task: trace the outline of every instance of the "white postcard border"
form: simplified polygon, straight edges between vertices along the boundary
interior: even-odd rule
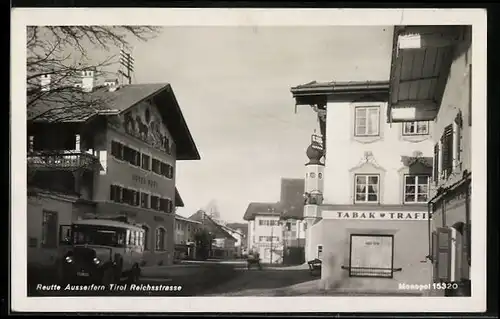
[[[458,312],[484,311],[486,307],[486,102],[486,10],[478,9],[226,9],[91,8],[17,8],[12,10],[11,49],[11,126],[14,130],[11,134],[11,289],[12,311],[75,312],[279,312]],[[475,123],[472,129],[472,170],[474,174],[472,181],[472,268],[471,273],[472,297],[387,297],[381,302],[380,297],[154,297],[88,297],[84,299],[71,297],[27,297],[26,280],[27,225],[26,216],[26,110],[26,25],[51,25],[63,25],[87,24],[102,25],[111,25],[214,26],[316,26],[339,25],[404,25],[473,24],[473,40],[472,55],[474,67],[472,91],[474,107],[472,111]]]

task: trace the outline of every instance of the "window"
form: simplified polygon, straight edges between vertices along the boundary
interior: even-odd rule
[[[318,176],[319,179],[322,179],[323,178],[323,174],[321,173],[319,173]]]
[[[57,248],[58,244],[58,213],[54,211],[43,210],[42,229],[42,239],[41,241],[42,247],[49,248]]]
[[[130,231],[128,243],[128,245],[135,246],[136,244],[137,236],[137,232],[135,231]]]
[[[349,275],[351,277],[378,277],[393,278],[393,254],[394,248],[393,235],[387,235],[351,234],[350,239]]]
[[[145,193],[141,193],[141,207],[144,208],[150,208],[149,203],[149,194]]]
[[[406,175],[404,182],[404,203],[425,203],[428,201],[429,191],[429,177],[424,175]]]
[[[142,154],[142,159],[141,168],[145,170],[151,170],[151,160],[150,156],[146,155],[147,154]]]
[[[129,147],[125,146],[123,148],[123,159],[129,163],[135,166],[140,166],[140,152],[137,151]]]
[[[161,175],[161,162],[158,160],[153,158],[152,161],[152,170],[153,172]]]
[[[118,159],[123,160],[123,144],[120,143],[115,141],[112,141],[111,144],[111,153],[114,157]]]
[[[165,238],[166,232],[164,228],[160,227],[156,229],[156,239],[155,244],[156,242],[155,249],[155,250],[160,251],[164,251],[166,248],[165,242]]]
[[[361,203],[365,202],[368,203],[379,202],[379,175],[355,175],[355,192],[356,190],[355,199],[355,203]]]
[[[425,135],[429,134],[429,122],[427,121],[415,121],[413,122],[404,122],[402,128],[403,126],[403,135],[405,136],[420,135]]]
[[[110,188],[110,200],[116,202],[122,202],[122,192],[123,188],[121,186],[115,185],[111,185]]]
[[[160,198],[157,196],[153,196],[153,194],[150,198],[151,202],[151,204],[150,208],[156,210],[160,210]]]
[[[145,250],[149,250],[150,249],[149,242],[150,241],[149,234],[149,230],[148,226],[144,225],[142,227],[144,231],[144,248]]]
[[[321,261],[322,257],[323,247],[322,245],[318,245],[317,248],[317,259],[320,259]]]
[[[380,107],[356,107],[355,112],[355,136],[379,136],[379,123]]]
[[[138,206],[139,204],[139,199],[140,193],[134,190],[123,188],[122,191],[122,200],[121,202],[126,204],[134,206]]]

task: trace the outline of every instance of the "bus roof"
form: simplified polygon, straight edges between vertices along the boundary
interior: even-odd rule
[[[139,225],[131,224],[118,221],[111,220],[105,219],[85,219],[83,220],[74,221],[73,224],[76,225],[88,225],[103,226],[108,227],[125,228],[139,230],[141,230],[142,232],[143,228]]]

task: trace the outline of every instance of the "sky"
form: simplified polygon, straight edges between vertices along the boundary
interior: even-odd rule
[[[290,87],[313,81],[344,81],[389,80],[393,27],[352,27],[348,26],[308,27],[226,27],[164,27],[156,38],[145,42],[132,40],[135,67],[133,83],[148,83],[169,82],[172,87],[201,156],[200,161],[177,161],[176,185],[185,204],[177,213],[187,217],[211,203],[216,205],[220,213],[220,218],[228,222],[241,222],[249,202],[275,202],[279,200],[281,178],[303,178],[307,159],[305,152],[315,129],[319,132],[316,114],[309,106],[298,106],[295,114],[295,102],[290,91]]]

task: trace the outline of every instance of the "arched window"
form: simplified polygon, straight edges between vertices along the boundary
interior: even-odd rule
[[[145,225],[142,226],[142,227],[144,231],[144,239],[143,237],[144,243],[144,248],[145,250],[149,250],[150,248],[150,240],[149,227]]]
[[[155,250],[159,251],[163,251],[166,249],[165,244],[165,238],[166,232],[164,228],[163,227],[159,227],[156,229],[155,244],[156,242],[155,249]]]

